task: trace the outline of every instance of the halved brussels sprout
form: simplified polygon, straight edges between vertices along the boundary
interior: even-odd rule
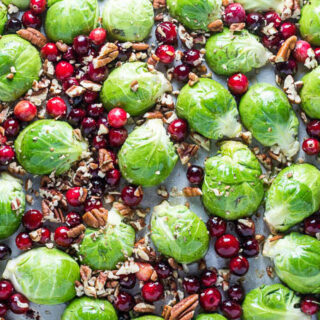
[[[162,73],[157,71],[148,71],[146,63],[140,62],[134,62],[130,63],[126,63],[112,71],[107,79],[104,83],[101,93],[101,99],[106,109],[109,110],[115,107],[122,107],[132,116],[140,115],[155,105],[157,99],[161,97],[164,93],[172,90],[172,86]],[[138,86],[137,90],[132,90],[132,84],[134,81],[138,82],[137,86]]]
[[[3,274],[3,278],[10,280],[17,291],[23,294],[32,302],[39,304],[53,305],[67,302],[76,296],[75,281],[80,280],[80,269],[76,261],[67,254],[57,249],[49,249],[45,247],[34,249],[22,254],[16,258],[9,261]]]
[[[272,232],[278,231],[282,232],[286,231],[293,226],[312,214],[320,208],[320,171],[312,165],[308,164],[297,164],[286,168],[280,172],[273,182],[267,193],[266,200],[265,219]]]
[[[41,67],[41,59],[38,50],[25,40],[16,35],[5,35],[0,40],[0,101],[10,102],[15,100],[22,96],[25,92],[31,88],[34,80],[38,80]],[[8,74],[12,73],[12,67],[15,71],[13,79],[7,79]]]
[[[87,297],[83,297],[74,300],[65,310],[62,316],[61,320],[118,320],[117,314],[114,308],[111,303],[106,300],[100,300]]]
[[[5,27],[5,25],[7,21],[7,9],[5,5],[3,5],[0,1],[0,35],[2,35]]]
[[[132,227],[122,222],[121,216],[113,209],[108,214],[108,221],[107,226],[99,230],[88,228],[86,230],[84,238],[80,246],[79,253],[81,261],[83,264],[87,265],[96,270],[113,270],[119,262],[123,261],[132,254],[133,248],[135,241],[135,232]]]
[[[250,33],[246,29],[239,32],[232,32],[226,27],[223,32],[214,35],[209,38],[206,44],[206,60],[211,69],[217,74],[222,75],[226,75],[228,76],[238,72],[246,73],[254,69],[263,67],[268,61],[271,54],[259,41],[258,37]]]
[[[47,36],[53,41],[57,41],[61,40],[66,43],[71,44],[76,36],[83,34],[89,34],[91,30],[95,28],[98,22],[99,14],[99,9],[97,0],[62,0],[58,1],[54,1],[48,9],[45,22],[45,28]]]
[[[267,286],[264,285],[251,291],[247,294],[243,304],[243,320],[311,320],[311,317],[302,312],[299,306],[300,298],[291,290],[280,284],[274,284]]]
[[[41,175],[49,174],[55,171],[57,175],[61,174],[69,170],[72,164],[77,161],[82,159],[83,154],[87,152],[88,148],[87,142],[79,138],[68,123],[60,121],[50,120],[38,120],[25,128],[19,135],[15,142],[16,155],[19,162],[29,173]]]
[[[320,294],[320,241],[313,237],[295,232],[292,233],[279,240],[274,241],[274,239],[270,240],[270,238],[266,241],[264,246],[263,255],[272,259],[274,263],[276,273],[280,279],[282,281],[292,289],[303,294]]]
[[[264,83],[257,83],[251,87],[247,93],[241,99],[239,110],[242,122],[247,129],[252,132],[253,136],[262,144],[269,147],[275,146],[279,147],[283,154],[289,158],[293,157],[299,150],[299,143],[297,139],[299,123],[298,119],[290,104],[286,95],[283,91],[270,84]]]
[[[239,3],[243,6],[246,11],[254,12],[258,12],[275,11],[278,13],[282,13],[283,11],[286,7],[286,0],[271,0],[273,1],[267,0],[254,0],[256,1],[248,0],[236,0],[235,2]]]
[[[144,186],[154,186],[159,184],[165,180],[170,175],[176,164],[178,157],[175,151],[173,144],[170,140],[163,125],[162,119],[153,119],[148,121],[141,126],[136,128],[128,137],[121,149],[118,155],[120,169],[123,177],[131,183]]]
[[[201,314],[196,317],[196,320],[228,320],[225,317],[219,314]]]
[[[208,25],[212,22],[220,18],[221,18],[221,12],[222,0],[167,0],[167,5],[171,16],[175,18],[180,22],[186,27],[192,30],[201,30],[208,31]]]
[[[166,200],[154,208],[151,223],[151,238],[158,251],[164,255],[172,257],[179,263],[188,264],[199,260],[204,257],[208,249],[209,243],[209,238],[205,223],[193,212],[185,206],[181,205],[171,206]]]
[[[228,90],[225,89],[222,85],[215,81],[210,79],[201,79],[193,86],[185,85],[180,92],[177,103],[176,109],[179,117],[186,118],[191,128],[208,138],[217,140],[222,138],[225,136],[229,138],[236,137],[241,131],[241,125],[237,120],[238,115],[237,105],[235,100]]]
[[[204,205],[210,214],[219,216],[225,219],[234,220],[252,215],[258,208],[263,198],[264,194],[263,183],[259,177],[262,173],[260,165],[254,154],[250,150],[247,146],[239,142],[232,141],[228,141],[221,144],[221,148],[219,154],[206,160],[205,165],[205,177],[202,189],[203,195],[203,201]]]
[[[312,0],[304,4],[301,11],[301,17],[299,23],[300,28],[300,32],[303,38],[313,45],[320,45],[320,0]]]
[[[16,6],[21,9],[25,9],[29,8],[30,2],[30,0],[2,0],[2,2],[6,5],[7,5],[11,4]]]
[[[148,36],[154,23],[154,13],[152,3],[148,0],[109,0],[106,4],[103,13],[103,25],[105,29],[107,29],[109,35],[114,39],[122,41],[129,41],[133,42],[142,41]]]
[[[12,235],[18,228],[21,222],[21,218],[23,213],[25,209],[25,196],[23,188],[23,182],[16,178],[5,172],[0,173],[0,239],[6,238]]]

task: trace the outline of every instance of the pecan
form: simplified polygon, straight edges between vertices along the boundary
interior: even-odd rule
[[[169,320],[172,308],[171,306],[167,305],[165,305],[162,312],[162,316],[164,319],[165,320]]]
[[[39,48],[42,48],[47,42],[47,38],[39,31],[33,28],[28,28],[26,29],[21,29],[17,31],[17,34],[23,38]]]
[[[109,151],[105,149],[99,149],[98,157],[99,161],[99,167],[102,172],[106,172],[114,168],[114,165],[112,156],[110,152],[111,151]]]
[[[14,78],[14,73],[9,73],[8,75],[7,73],[6,79],[11,80],[15,79]]]
[[[64,53],[68,51],[69,46],[60,40],[61,41],[58,41],[56,42],[56,46],[60,52]]]
[[[290,57],[292,50],[294,50],[297,41],[297,37],[295,36],[291,36],[283,43],[278,52],[276,56],[275,61],[276,63],[288,61]]]
[[[219,20],[216,20],[212,22],[207,26],[210,31],[215,32],[222,32],[223,30],[223,21],[221,19],[217,19]]]
[[[44,63],[43,64],[43,70],[45,75],[51,78],[54,76],[55,72],[54,66],[52,62],[47,59],[46,59]]]
[[[158,57],[154,54],[152,54],[147,61],[147,64],[151,66],[156,66],[159,61],[160,61],[159,57]]]
[[[233,23],[232,25],[231,23],[230,30],[230,31],[234,32],[235,31],[240,31],[244,29],[245,27],[245,23]]]
[[[25,175],[26,173],[27,172],[23,169],[24,168],[16,163],[18,162],[13,162],[8,165],[8,171],[13,174],[21,175]]]
[[[118,57],[119,53],[119,51],[117,45],[113,43],[106,43],[100,50],[98,57],[93,60],[93,65],[95,69],[105,66],[110,63]]]
[[[86,89],[91,91],[98,92],[101,90],[102,86],[102,85],[96,83],[88,80],[84,80],[82,81],[81,81],[80,85]]]
[[[66,94],[70,97],[72,98],[81,96],[82,95],[85,93],[86,89],[81,86],[73,85],[68,89],[66,90]]]
[[[177,151],[180,158],[182,164],[185,165],[189,162],[192,157],[196,155],[200,147],[194,144],[191,144],[184,142],[177,146]]]
[[[139,90],[139,85],[138,80],[133,80],[130,85],[130,87],[131,91],[136,92],[137,92],[138,88]]]
[[[9,113],[9,107],[5,107],[1,109],[0,116],[0,123],[2,123],[6,120]]]
[[[222,0],[222,5],[225,7],[229,5],[232,1],[231,2],[228,0]]]
[[[147,119],[163,119],[163,114],[159,111],[155,111],[153,112],[149,112],[145,113],[143,117]]]
[[[134,306],[133,310],[136,312],[141,313],[154,313],[155,311],[155,306],[153,305],[147,304],[143,302],[141,302]]]
[[[80,268],[80,272],[81,280],[84,282],[88,282],[92,276],[92,271],[90,267],[83,265],[82,264]]]
[[[46,199],[41,202],[42,211],[44,218],[44,220],[47,220],[51,222],[58,223],[64,223],[65,221],[65,219],[61,209],[60,208],[56,209],[58,208],[51,209],[50,206],[50,201]]]
[[[198,294],[194,294],[187,297],[182,300],[171,309],[170,312],[169,320],[191,320],[193,317],[195,310],[197,307],[199,303],[199,296]],[[169,314],[168,309],[167,307],[166,310],[165,314]]]
[[[86,212],[83,216],[83,219],[84,223],[90,227],[97,228],[104,227],[106,224],[108,220],[108,210],[104,208],[98,208],[100,209],[95,208],[90,211]]]
[[[187,187],[183,188],[183,193],[185,197],[194,197],[201,196],[202,194],[202,192],[200,188],[196,187]]]
[[[143,43],[133,43],[132,45],[132,49],[138,51],[143,51],[148,50],[149,46],[149,44]]]
[[[102,272],[100,272],[96,280],[95,287],[97,290],[98,291],[104,290],[103,289],[106,283],[108,278],[106,273]]]
[[[199,78],[195,73],[191,72],[190,72],[188,76],[189,80],[188,84],[190,87],[194,86],[198,81],[199,83]]]
[[[260,245],[263,241],[264,243],[265,237],[265,236],[260,234],[256,234],[255,237],[255,238],[258,242]]]
[[[70,238],[76,238],[78,237],[85,232],[86,228],[83,224],[81,224],[71,229],[67,232],[67,236]]]
[[[166,0],[153,0],[153,5],[154,9],[156,9],[165,8],[166,6]]]
[[[268,276],[273,279],[275,276],[273,267],[269,266],[267,268],[266,266],[266,271]]]
[[[132,209],[128,206],[120,202],[114,202],[113,205],[114,208],[119,212],[121,216],[130,216],[134,213]]]
[[[42,228],[40,228],[38,229],[33,231],[29,233],[29,235],[32,241],[36,242],[40,242],[42,235]]]
[[[178,33],[181,40],[188,49],[191,49],[193,47],[194,43],[194,39],[186,30],[184,26],[180,24],[178,27]]]
[[[270,243],[271,242],[277,241],[283,238],[283,236],[281,235],[276,235],[268,239]]]
[[[181,267],[173,258],[169,258],[168,261],[169,264],[173,270],[177,270],[181,269]]]

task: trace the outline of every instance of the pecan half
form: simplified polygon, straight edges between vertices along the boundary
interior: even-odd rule
[[[294,50],[297,41],[297,37],[295,36],[291,36],[283,43],[278,52],[276,56],[275,61],[276,63],[288,61],[290,57],[292,50]]]
[[[148,304],[141,302],[143,303],[137,303],[139,304],[135,305],[133,310],[136,312],[141,313],[154,313],[155,311],[155,306],[153,305]]]
[[[191,320],[197,307],[199,303],[199,296],[198,294],[194,294],[187,297],[182,300],[171,309],[167,307],[164,308],[163,316],[166,316],[166,319],[171,320]]]
[[[84,223],[90,227],[94,228],[98,228],[103,227],[106,225],[108,218],[108,210],[104,208],[101,208],[97,209],[97,208],[87,212],[83,215],[83,219]]]
[[[119,202],[115,202],[114,201],[113,206],[120,214],[120,215],[125,217],[133,215],[134,211],[128,206],[123,203]]]
[[[78,237],[85,232],[86,228],[83,224],[81,224],[71,229],[67,232],[67,236],[70,238],[76,238]]]
[[[93,65],[95,69],[105,66],[110,63],[118,57],[119,53],[119,51],[117,45],[113,43],[106,43],[100,50],[98,57],[93,60]]]
[[[132,49],[138,51],[143,51],[148,50],[149,46],[149,44],[143,43],[133,43],[132,45]]]
[[[210,31],[215,32],[222,32],[223,30],[223,21],[221,19],[217,19],[219,20],[216,20],[212,22],[207,26]]]
[[[21,29],[17,31],[17,34],[23,38],[39,48],[42,48],[47,42],[47,38],[39,31],[33,28],[28,28],[26,29]]]
[[[104,149],[99,149],[98,157],[99,161],[99,167],[102,172],[106,172],[114,168],[114,166],[113,159],[111,154],[108,150]]]

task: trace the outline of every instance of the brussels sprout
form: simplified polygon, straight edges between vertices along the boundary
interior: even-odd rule
[[[225,317],[219,314],[201,314],[196,317],[196,320],[228,320]]]
[[[12,235],[18,228],[20,224],[22,215],[25,209],[25,195],[23,189],[22,181],[16,178],[5,172],[0,173],[0,239],[6,238]]]
[[[243,304],[243,320],[311,320],[311,317],[302,312],[299,307],[300,298],[291,290],[280,284],[274,284],[267,286],[262,286],[253,290],[247,294]]]
[[[154,119],[148,121],[141,126],[136,128],[129,136],[122,147],[118,155],[120,169],[123,177],[131,183],[138,185],[149,186],[154,186],[159,184],[165,180],[170,175],[176,164],[178,158],[173,145],[169,138],[163,125],[162,119]]]
[[[29,8],[30,2],[30,0],[2,0],[2,2],[6,5],[7,5],[11,4],[16,6],[21,9],[25,9]]]
[[[75,285],[75,281],[80,280],[80,269],[76,261],[67,254],[57,249],[49,249],[45,247],[33,249],[8,262],[5,270],[3,274],[3,278],[10,280],[17,291],[23,294],[31,301],[38,304],[54,305],[67,302],[76,296]]]
[[[0,36],[3,33],[5,25],[7,21],[7,9],[5,5],[3,5],[0,1]]]
[[[103,14],[103,25],[105,29],[107,29],[109,35],[113,38],[122,41],[129,41],[133,42],[142,41],[148,36],[154,23],[154,13],[152,3],[148,0],[109,0],[105,6]]]
[[[316,294],[320,293],[320,241],[310,236],[294,232],[276,241],[267,240],[264,246],[263,255],[269,257],[273,260],[276,272],[279,278],[292,289],[303,294]]]
[[[166,201],[165,201],[153,209],[153,213],[151,221],[151,238],[158,251],[166,256],[173,257],[177,262],[185,264],[192,263],[204,257],[208,249],[209,243],[209,238],[205,223],[193,212],[183,205],[172,206]]]
[[[251,131],[253,135],[259,142],[265,146],[274,147],[279,147],[283,154],[289,158],[293,157],[299,150],[299,143],[296,138],[298,134],[299,121],[290,104],[284,92],[272,85],[265,83],[260,83],[253,85],[241,100],[239,110],[242,122],[247,129]]]
[[[191,87],[187,84],[180,92],[177,103],[177,112],[180,117],[187,119],[191,128],[208,138],[217,140],[222,138],[225,136],[231,138],[236,137],[241,131],[241,125],[237,120],[238,114],[237,105],[232,95],[222,85],[215,81],[210,79],[200,79],[198,83]]]
[[[27,127],[21,132],[15,142],[16,155],[19,162],[29,173],[42,175],[45,174],[49,174],[55,171],[58,175],[68,171],[73,163],[81,159],[84,153],[87,151],[88,147],[87,143],[79,138],[68,123],[60,121],[50,120],[38,120]]]
[[[92,29],[96,27],[99,15],[99,9],[97,0],[62,0],[58,1],[50,2],[50,6],[47,12],[45,23],[45,28],[47,36],[53,41],[57,41],[61,40],[66,43],[71,44],[76,36],[83,34],[89,34]]]
[[[85,297],[76,299],[65,309],[61,320],[117,320],[118,318],[116,312],[111,303],[106,300],[101,300]]]
[[[208,25],[212,22],[220,18],[221,18],[221,12],[222,0],[167,0],[167,5],[171,16],[175,17],[176,19],[180,21],[183,25],[192,30],[201,30],[208,31]]]
[[[22,96],[25,92],[31,88],[34,80],[38,80],[39,74],[41,67],[41,61],[39,53],[36,48],[32,46],[29,42],[16,35],[5,35],[0,40],[0,101],[10,102],[15,100]],[[14,79],[8,79],[7,76],[12,72],[10,68],[15,68]]]
[[[306,3],[303,7],[301,11],[301,18],[299,22],[301,36],[310,43],[315,46],[320,45],[320,0],[314,0]]]
[[[259,42],[258,38],[250,33],[246,29],[235,33],[226,28],[225,28],[223,32],[215,34],[209,38],[206,44],[206,60],[211,69],[217,74],[222,75],[226,75],[228,76],[238,72],[246,73],[255,68],[261,68],[267,63],[271,53]]]
[[[312,214],[320,208],[320,171],[315,167],[309,164],[297,164],[286,168],[280,172],[273,182],[267,194],[266,198],[265,219],[272,232],[280,231],[282,232],[287,230],[304,219]]]
[[[121,221],[121,217],[113,208],[108,215],[108,222],[106,227],[98,231],[96,229],[88,228],[86,230],[84,238],[80,246],[79,255],[81,256],[81,260],[83,264],[87,265],[96,270],[111,270],[115,268],[118,263],[125,260],[125,258],[131,256],[135,240],[135,232],[133,228]]]
[[[282,13],[283,11],[286,7],[286,0],[271,0],[273,1],[267,0],[254,0],[256,1],[248,0],[236,0],[235,2],[239,3],[243,6],[246,11],[254,12],[258,12],[275,11],[278,13]]]
[[[112,71],[107,79],[104,83],[101,94],[101,99],[105,107],[109,110],[115,107],[123,107],[130,115],[134,116],[139,115],[150,109],[163,94],[172,90],[172,86],[162,73],[157,71],[149,72],[147,68],[147,64],[140,62],[135,62],[131,63],[126,63]],[[131,85],[133,81],[138,81],[138,88],[136,91],[132,90]]]
[[[263,184],[259,177],[262,173],[260,165],[254,154],[250,150],[247,146],[239,142],[231,141],[222,143],[220,152],[217,156],[207,159],[205,163],[205,177],[202,189],[204,205],[212,215],[216,215],[229,220],[234,220],[252,215],[258,208],[263,198],[264,194]]]

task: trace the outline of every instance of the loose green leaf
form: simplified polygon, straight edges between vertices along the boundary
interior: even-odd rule
[[[17,6],[19,9],[23,9],[24,10],[28,9],[30,4],[30,0],[2,0],[3,3],[8,6],[10,4]]]

